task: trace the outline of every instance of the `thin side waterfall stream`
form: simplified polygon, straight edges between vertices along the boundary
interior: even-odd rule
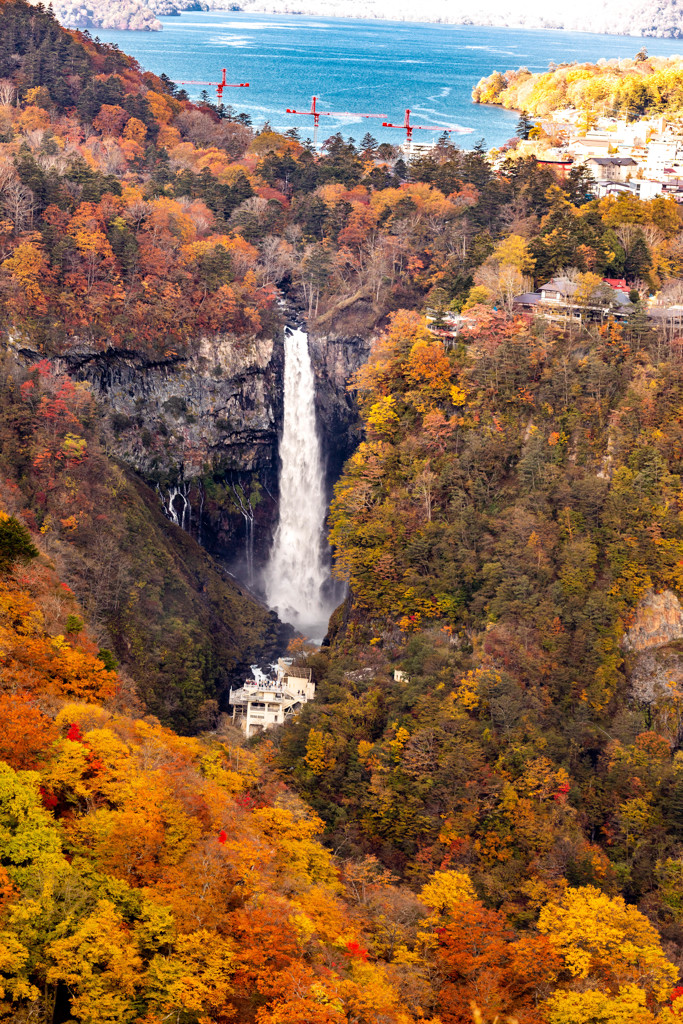
[[[300,330],[287,328],[285,336],[284,400],[284,425],[280,446],[279,519],[269,560],[264,573],[265,594],[269,606],[275,609],[280,617],[311,638],[320,639],[327,630],[327,622],[336,602],[326,590],[330,575],[323,530],[326,511],[326,499],[322,457],[315,412],[315,381],[309,353],[307,334]]]

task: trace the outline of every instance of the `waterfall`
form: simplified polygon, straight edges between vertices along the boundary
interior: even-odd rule
[[[315,383],[308,347],[308,336],[300,330],[287,328],[285,338],[284,399],[284,427],[280,445],[279,518],[269,561],[264,576],[266,599],[283,620],[290,622],[307,635],[323,635],[334,604],[324,593],[329,577],[323,533],[326,503],[320,442],[317,431],[314,399]]]
[[[167,500],[157,484],[157,491],[160,495],[165,514],[173,522],[185,531],[190,532],[192,512],[189,497],[189,485],[184,482],[179,486],[170,486]]]
[[[251,502],[251,498],[246,496],[242,488],[237,486],[233,482],[232,489],[238,507],[243,517],[245,526],[245,556],[247,579],[248,584],[252,586],[254,582],[254,512]]]

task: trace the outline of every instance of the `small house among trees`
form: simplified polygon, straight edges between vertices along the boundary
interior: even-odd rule
[[[542,313],[546,318],[563,321],[572,320],[602,320],[607,314],[621,319],[633,311],[633,306],[629,298],[622,289],[613,287],[598,275],[591,273],[580,273],[573,276],[556,276],[540,286],[539,291],[523,293],[517,296],[514,301],[516,307]]]

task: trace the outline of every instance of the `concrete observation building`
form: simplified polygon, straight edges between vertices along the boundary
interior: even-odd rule
[[[310,668],[293,666],[291,658],[279,658],[277,664],[271,666],[275,674],[269,677],[256,665],[251,666],[253,680],[248,680],[239,688],[230,690],[229,702],[232,707],[232,722],[239,725],[247,738],[282,724],[300,712],[304,704],[315,697],[315,689]]]

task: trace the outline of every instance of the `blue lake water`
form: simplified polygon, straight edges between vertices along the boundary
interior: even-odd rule
[[[98,31],[98,36],[137,58],[144,68],[159,74],[164,72],[175,81],[194,79],[218,81],[223,67],[228,69],[228,82],[250,82],[250,89],[226,89],[223,101],[249,113],[258,128],[267,119],[276,129],[299,127],[303,137],[312,136],[312,118],[285,114],[286,108],[309,109],[312,95],[317,95],[319,110],[377,113],[392,123],[401,123],[407,107],[415,124],[442,126],[457,124],[474,131],[454,138],[465,149],[484,138],[488,147],[500,145],[513,134],[518,115],[501,109],[481,107],[471,102],[471,91],[476,82],[496,69],[502,71],[524,65],[533,71],[546,70],[550,62],[633,56],[645,44],[651,55],[670,55],[683,52],[683,41],[646,39],[571,32],[320,18],[213,11],[162,18],[163,32]],[[320,139],[338,131],[359,141],[368,129],[379,141],[400,142],[406,137],[404,131],[381,128],[381,120],[337,116],[321,118]],[[432,141],[439,132],[416,131],[415,141]],[[196,99],[202,87],[187,87],[190,95]]]

